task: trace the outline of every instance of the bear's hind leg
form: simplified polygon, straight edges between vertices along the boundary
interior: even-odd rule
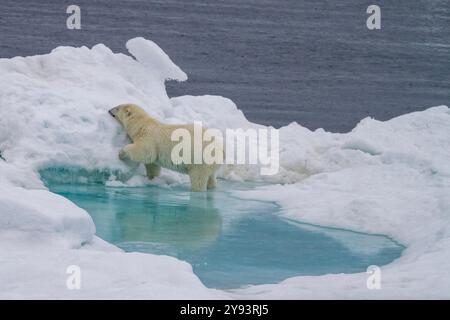
[[[161,169],[161,167],[155,164],[147,164],[145,165],[147,177],[151,180],[156,177],[160,175]]]
[[[204,171],[199,168],[193,168],[189,173],[191,184],[191,190],[195,192],[203,192],[207,190],[208,179],[209,177]]]
[[[216,177],[215,173],[214,173],[210,175],[208,179],[207,185],[207,189],[212,189],[216,187],[217,183]]]

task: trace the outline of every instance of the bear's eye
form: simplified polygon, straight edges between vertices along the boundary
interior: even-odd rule
[[[128,118],[131,114],[131,111],[128,109],[126,111],[125,109],[125,114]]]

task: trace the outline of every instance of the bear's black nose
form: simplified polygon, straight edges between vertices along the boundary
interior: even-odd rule
[[[118,111],[118,107],[115,107],[111,109],[107,112],[113,117],[116,118],[117,113]]]

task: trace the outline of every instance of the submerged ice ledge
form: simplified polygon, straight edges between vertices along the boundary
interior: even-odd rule
[[[106,184],[111,181],[117,181],[124,182],[130,179],[133,175],[128,172],[125,172],[118,169],[114,170],[108,168],[100,169],[94,169],[90,170],[82,167],[70,166],[59,166],[55,167],[50,167],[42,168],[38,171],[41,180],[47,184]]]

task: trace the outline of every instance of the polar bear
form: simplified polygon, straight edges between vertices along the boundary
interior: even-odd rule
[[[210,164],[203,163],[197,164],[176,164],[172,161],[171,156],[172,150],[177,143],[170,138],[175,129],[183,128],[189,131],[193,137],[194,130],[194,126],[190,124],[174,125],[168,125],[162,123],[148,115],[145,110],[134,104],[123,104],[109,110],[109,114],[113,116],[125,129],[132,142],[124,147],[119,153],[120,160],[131,160],[145,165],[147,175],[150,180],[158,176],[162,167],[189,175],[191,183],[191,187],[192,191],[201,192],[215,187],[217,183],[216,178],[216,172],[221,165],[216,163]]]

